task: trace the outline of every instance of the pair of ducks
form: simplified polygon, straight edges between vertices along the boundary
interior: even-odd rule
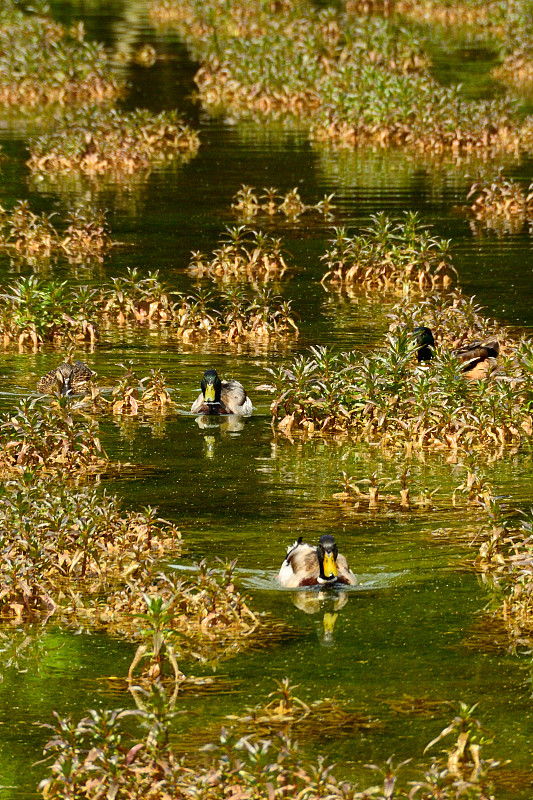
[[[467,379],[476,380],[487,377],[493,372],[497,365],[497,360],[499,353],[499,342],[495,339],[483,342],[475,341],[462,347],[454,349],[450,353],[461,362],[461,372]],[[419,363],[430,361],[434,357],[435,342],[433,334],[430,328],[420,325],[413,330],[413,337],[417,346],[417,359]]]
[[[230,415],[251,416],[253,409],[252,403],[241,383],[235,380],[221,380],[214,368],[205,371],[201,384],[201,393],[191,406],[191,412],[197,414]],[[68,396],[86,391],[95,373],[81,361],[77,360],[73,363],[64,362],[41,378],[38,384],[38,390],[42,393],[51,393]]]

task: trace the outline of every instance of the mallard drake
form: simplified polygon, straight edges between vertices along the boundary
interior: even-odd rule
[[[77,359],[73,364],[69,362],[64,362],[57,367],[51,370],[41,378],[38,384],[38,391],[42,393],[51,393],[66,396],[79,393],[84,392],[87,388],[91,379],[95,374],[87,365]]]
[[[452,350],[451,354],[461,362],[461,371],[465,377],[474,380],[486,377],[495,369],[499,351],[499,343],[496,339],[483,342],[476,341]],[[430,328],[423,326],[414,328],[413,334],[417,347],[417,359],[419,363],[428,361],[433,358],[435,345],[433,334]]]
[[[278,581],[284,588],[292,588],[318,585],[323,586],[331,586],[340,584],[353,586],[357,584],[357,579],[350,569],[344,555],[338,553],[337,545],[333,536],[328,533],[320,537],[318,545],[315,547],[303,542],[301,536],[287,551],[287,555],[278,573]]]
[[[221,380],[215,369],[207,369],[204,374],[201,384],[202,391],[191,407],[191,412],[197,414],[215,414],[219,415],[232,414],[243,416],[248,416],[252,414],[253,406],[251,401],[241,383],[235,380]]]

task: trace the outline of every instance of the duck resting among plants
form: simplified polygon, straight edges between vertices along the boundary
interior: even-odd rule
[[[460,372],[468,379],[477,380],[490,376],[497,366],[497,360],[499,353],[499,341],[491,340],[484,342],[476,341],[452,350],[451,354],[461,362]],[[435,345],[433,334],[430,328],[423,326],[414,328],[413,334],[417,347],[417,359],[419,363],[428,361],[433,358]]]
[[[286,557],[282,564],[278,574],[278,582],[285,588],[305,587],[318,585],[324,587],[328,586],[347,585],[353,586],[357,584],[357,579],[350,569],[345,556],[339,553],[334,537],[330,534],[322,535],[316,547],[303,542],[301,537],[292,545],[288,548]]]
[[[38,391],[42,393],[57,394],[61,396],[68,396],[86,391],[92,378],[95,374],[87,365],[77,359],[73,364],[69,362],[64,362],[57,367],[51,370],[41,378],[38,384]]]
[[[221,380],[215,369],[207,369],[204,374],[201,384],[202,391],[191,407],[191,412],[197,414],[230,415],[251,416],[253,409],[252,403],[241,383],[236,380]]]

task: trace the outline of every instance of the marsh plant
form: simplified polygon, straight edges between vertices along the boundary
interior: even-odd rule
[[[367,143],[385,146],[398,145],[431,152],[511,151],[518,146],[531,147],[532,137],[529,119],[522,123],[517,107],[509,100],[466,101],[459,87],[443,87],[430,73],[430,61],[418,36],[392,17],[358,16],[335,9],[318,9],[306,0],[277,4],[274,13],[268,0],[249,6],[241,0],[200,2],[196,0],[151,0],[152,18],[177,28],[191,46],[194,56],[202,62],[195,78],[202,103],[253,116],[292,114],[310,124],[313,141],[347,148]]]
[[[45,3],[37,3],[33,9],[23,9],[13,0],[3,0],[0,10],[0,104],[13,107],[31,107],[52,103],[66,105],[108,102],[117,98],[121,92],[121,87],[111,73],[109,61],[103,46],[86,41],[83,23],[78,24],[68,31],[48,16],[49,10]]]
[[[42,280],[35,276],[20,278],[0,292],[0,333],[4,345],[17,344],[22,349],[29,347],[35,350],[45,343],[64,349],[66,343],[95,345],[99,337],[99,328],[143,326],[150,328],[166,327],[169,334],[187,343],[211,338],[233,342],[294,338],[299,333],[291,301],[275,294],[267,287],[252,287],[247,290],[235,285],[212,291],[200,290],[186,294],[175,293],[162,284],[157,271],[143,274],[136,269],[128,269],[125,274],[95,288],[88,286],[69,287],[66,281]],[[159,379],[154,378],[154,393]],[[157,402],[164,403],[162,394]]]
[[[409,212],[401,220],[393,220],[382,213],[372,216],[372,224],[358,235],[349,236],[345,228],[337,228],[330,247],[322,258],[328,268],[321,281],[326,287],[330,285],[339,287],[352,286],[370,290],[382,290],[406,295],[413,291],[426,292],[449,288],[456,279],[456,271],[451,262],[450,241],[432,236],[430,231],[422,226],[417,213]]]
[[[76,290],[67,286],[67,282],[41,280],[35,276],[20,278],[0,293],[0,333],[3,337],[4,347],[15,342],[20,348],[29,347],[36,349],[45,342],[62,346],[65,341],[95,343],[98,337],[96,318],[96,291],[86,287]]]
[[[281,239],[243,225],[236,227],[228,227],[217,248],[210,258],[199,252],[192,252],[188,272],[197,277],[208,277],[212,279],[240,279],[265,282],[283,278],[288,268]]]
[[[267,287],[249,291],[236,286],[220,291],[217,296],[210,292],[199,291],[181,297],[181,301],[177,306],[178,338],[187,343],[212,337],[232,343],[244,341],[264,341],[297,337],[299,331],[292,308],[292,302],[276,295]]]
[[[45,470],[29,469],[27,464],[20,477],[7,480],[2,487],[0,510],[2,525],[1,541],[3,556],[1,568],[2,588],[0,603],[3,616],[27,619],[56,613],[67,621],[75,618],[77,605],[90,607],[94,625],[104,616],[106,595],[125,582],[132,586],[137,582],[141,587],[146,574],[166,550],[179,548],[180,534],[174,527],[157,516],[154,509],[136,512],[122,510],[117,498],[94,487],[77,488],[55,475],[52,479]]]
[[[304,202],[297,187],[284,193],[274,187],[264,188],[261,195],[254,187],[242,185],[233,199],[232,207],[237,214],[246,220],[254,219],[260,216],[271,218],[279,216],[292,221],[297,220],[301,215],[314,213],[327,218],[331,218],[334,207],[332,201],[334,194],[325,195],[323,199],[315,204],[309,205]]]
[[[335,774],[341,771],[321,756],[310,758],[303,755],[296,740],[285,733],[264,738],[259,731],[242,737],[233,725],[221,729],[218,739],[196,757],[189,751],[186,758],[178,760],[170,745],[173,712],[160,688],[158,703],[153,692],[145,709],[92,710],[78,723],[56,714],[51,738],[44,749],[49,762],[48,776],[41,781],[39,788],[45,798],[62,800],[95,792],[100,796],[118,796],[134,800],[150,797],[200,797],[204,800],[218,800],[223,795],[249,800],[290,796],[319,800],[326,797],[332,800],[364,800],[371,797],[405,800],[421,797],[427,800],[489,800],[494,797],[488,773],[497,763],[481,757],[481,745],[473,741],[476,724],[470,709],[465,707],[437,739],[444,738],[458,730],[458,745],[452,744],[442,757],[436,758],[426,767],[418,767],[415,779],[407,780],[403,768],[407,762],[396,764],[391,757],[383,766],[371,765],[372,785],[360,786]],[[463,733],[468,736],[463,758],[454,758],[460,766],[455,767],[452,756],[461,746]],[[475,763],[469,762],[474,747]]]
[[[131,174],[148,168],[155,163],[174,160],[186,160],[197,152],[199,145],[198,134],[188,126],[176,111],[163,111],[156,115],[146,110],[120,111],[114,108],[105,109],[93,108],[67,115],[56,129],[37,138],[31,144],[28,165],[32,172],[47,173],[58,173],[78,170],[91,176],[114,172]]]
[[[525,222],[533,220],[533,183],[527,188],[516,181],[500,176],[491,182],[476,182],[471,186],[467,199],[470,204],[470,211],[476,223],[480,223],[484,228],[498,232],[516,233],[521,230]]]
[[[497,328],[491,321],[483,317],[473,301],[457,292],[446,297],[440,295],[415,303],[402,303],[393,311],[390,331],[386,335],[382,349],[372,353],[338,352],[326,347],[312,347],[309,356],[300,355],[287,366],[270,370],[276,393],[272,406],[272,413],[280,430],[290,431],[300,428],[311,434],[323,431],[348,434],[358,440],[379,442],[384,447],[456,449],[477,447],[502,448],[511,444],[516,445],[532,434],[531,403],[531,341],[517,341],[506,331]],[[493,379],[467,380],[453,349],[466,341],[485,338],[488,331],[499,338],[502,346],[498,369]],[[418,322],[429,325],[434,332],[438,346],[433,359],[424,366],[417,365],[418,344],[412,332]]]
[[[30,259],[37,256],[49,257],[53,254],[65,254],[73,260],[88,256],[101,256],[111,248],[111,239],[104,212],[96,210],[92,211],[84,211],[76,209],[68,214],[60,232],[54,225],[52,219],[54,215],[49,215],[44,212],[37,214],[32,212],[27,201],[20,201],[15,204],[12,213],[0,206],[0,247],[13,255]]]
[[[488,517],[487,522],[474,540],[478,550],[475,560],[475,567],[486,578],[486,586],[493,597],[487,612],[494,621],[502,623],[512,647],[530,647],[533,635],[533,572],[531,560],[531,545],[533,530],[533,509],[519,514],[504,508],[494,499],[487,507]]]
[[[0,469],[6,474],[32,469],[71,475],[104,471],[108,465],[108,457],[101,447],[97,422],[73,417],[70,402],[67,398],[59,398],[46,405],[38,398],[22,401],[15,412],[4,417],[0,427]]]
[[[100,313],[104,319],[120,325],[134,322],[142,324],[153,321],[167,322],[173,318],[173,303],[169,289],[161,282],[158,271],[149,271],[144,275],[135,268],[128,268],[123,276],[112,278],[110,283],[102,287],[100,294]]]

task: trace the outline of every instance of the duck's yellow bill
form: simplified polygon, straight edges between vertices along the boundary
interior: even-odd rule
[[[204,397],[206,402],[215,402],[215,390],[214,385],[210,384],[208,384],[205,389],[204,393]]]
[[[323,564],[324,574],[326,578],[337,577],[338,574],[336,561],[333,553],[327,553],[327,551],[324,555]]]

